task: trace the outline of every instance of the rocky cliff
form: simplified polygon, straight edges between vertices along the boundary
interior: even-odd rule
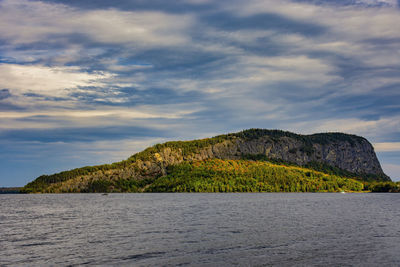
[[[252,129],[241,132],[219,136],[200,140],[170,142],[156,145],[134,155],[127,160],[109,165],[86,167],[48,176],[42,176],[26,186],[27,191],[44,191],[48,192],[59,191],[82,191],[92,182],[96,180],[134,179],[139,180],[163,176],[167,174],[168,166],[177,164],[187,161],[196,161],[214,158],[225,159],[234,159],[249,158],[249,156],[261,156],[265,159],[272,159],[299,165],[306,165],[312,163],[318,163],[335,168],[364,179],[385,180],[391,180],[384,173],[376,156],[373,147],[365,138],[341,133],[328,133],[309,135],[302,135],[276,130]]]

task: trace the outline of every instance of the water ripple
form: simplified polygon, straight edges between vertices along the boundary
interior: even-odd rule
[[[0,266],[56,266],[101,265],[176,266],[186,265],[207,266],[225,265],[244,266],[263,266],[267,265],[282,266],[397,266],[400,261],[400,194],[278,194],[110,194],[106,197],[99,194],[28,195],[0,195]]]

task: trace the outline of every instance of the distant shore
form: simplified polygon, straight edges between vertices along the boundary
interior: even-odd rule
[[[21,189],[23,188],[21,187],[0,187],[0,194],[16,194],[20,193]]]

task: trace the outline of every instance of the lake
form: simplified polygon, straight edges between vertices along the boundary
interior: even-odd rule
[[[166,266],[188,265],[195,266],[217,266],[226,265],[249,266],[271,265],[282,266],[398,266],[400,261],[400,194],[283,193],[202,194],[198,193],[176,194],[72,194],[0,195],[0,265],[60,266],[71,265]]]

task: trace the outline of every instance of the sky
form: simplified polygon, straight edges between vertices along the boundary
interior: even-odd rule
[[[165,1],[158,0],[86,1],[74,0],[54,1],[0,0],[0,186],[21,186],[41,175],[89,165],[109,163],[125,159],[151,145],[171,140],[190,140],[253,128],[280,129],[305,134],[324,132],[342,132],[364,136],[373,144],[384,171],[394,180],[400,180],[400,32],[398,28],[400,21],[399,2],[394,0],[291,0],[229,0],[187,0]]]

